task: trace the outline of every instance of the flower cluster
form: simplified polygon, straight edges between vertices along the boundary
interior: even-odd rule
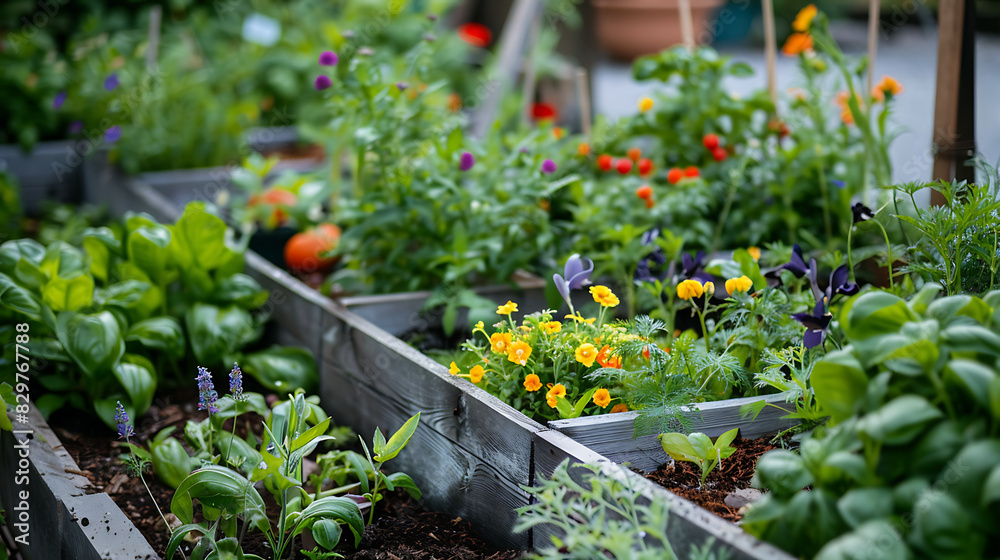
[[[199,373],[195,380],[198,382],[199,398],[198,410],[208,410],[210,415],[217,413],[219,409],[215,404],[218,398],[218,394],[215,390],[211,375],[208,369],[203,367],[198,368]]]
[[[243,389],[242,372],[238,364],[234,362],[234,367],[229,374],[230,380],[230,393],[232,398],[236,401],[241,401],[246,398],[243,394]]]
[[[119,400],[117,404],[115,416],[115,421],[117,424],[118,433],[120,438],[125,438],[127,439],[134,434],[133,428],[130,423],[130,419],[124,407]]]

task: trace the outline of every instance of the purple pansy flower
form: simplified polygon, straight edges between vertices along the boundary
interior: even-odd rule
[[[120,126],[116,125],[110,127],[105,131],[104,136],[104,141],[109,144],[117,142],[121,138],[122,132]]]
[[[130,419],[123,405],[118,401],[116,406],[115,421],[117,424],[118,433],[120,438],[128,438],[134,433],[133,428],[130,424]]]
[[[59,109],[64,103],[67,97],[67,93],[64,91],[56,94],[53,104],[53,109]]]
[[[460,170],[464,172],[470,170],[474,166],[475,162],[475,158],[470,152],[466,151],[461,154],[460,159]]]
[[[816,303],[812,313],[801,313],[793,314],[792,318],[804,325],[806,330],[803,340],[804,347],[811,349],[824,343],[827,334],[827,330],[832,319],[832,315],[829,311],[829,307],[836,295],[850,296],[856,294],[860,288],[848,280],[849,270],[846,265],[841,265],[830,274],[829,281],[825,290],[821,290],[818,284],[818,266],[815,259],[811,259],[809,265],[809,274],[811,287]]]
[[[405,91],[409,86],[408,82],[404,81],[400,81],[402,82],[397,82],[395,85],[400,92]]]
[[[574,289],[579,289],[590,283],[589,279],[594,269],[594,263],[589,259],[582,257],[578,254],[573,254],[568,258],[564,268],[564,275],[554,274],[553,280],[558,290],[564,301],[572,307],[570,296],[570,291]]]
[[[651,282],[658,279],[662,280],[664,277],[663,265],[666,264],[666,257],[662,247],[656,246],[654,250],[640,260],[634,274],[634,281],[639,282]],[[641,242],[644,247],[654,244],[660,233],[659,228],[654,228],[645,232],[642,237]]]
[[[557,166],[555,162],[550,159],[545,159],[542,164],[541,169],[544,174],[549,174],[553,173],[557,170]]]
[[[806,328],[803,341],[804,346],[809,349],[822,345],[826,338],[827,332],[832,316],[826,309],[824,302],[821,300],[817,302],[812,313],[801,313],[793,314],[792,318],[804,325]]]
[[[107,77],[104,82],[104,86],[107,91],[111,91],[115,89],[119,85],[119,81],[117,75],[113,73]]]
[[[853,222],[855,224],[868,220],[874,217],[872,210],[859,201],[852,206]]]
[[[332,81],[327,75],[321,75],[316,78],[315,83],[315,89],[319,91],[325,90],[332,86]]]
[[[324,51],[319,57],[318,65],[325,66],[335,66],[338,62],[339,59],[337,54],[331,51]]]
[[[687,253],[683,253],[681,263],[683,279],[695,279],[703,284],[707,282],[714,282],[715,278],[710,274],[703,270],[705,254],[704,250],[699,250],[693,258]]]
[[[214,388],[214,384],[211,377],[211,373],[205,367],[198,367],[199,375],[195,378],[198,383],[199,397],[198,410],[208,410],[210,415],[217,413],[219,409],[215,404],[218,398],[218,394]]]
[[[794,274],[797,278],[801,278],[809,272],[809,267],[807,267],[803,257],[802,249],[798,244],[794,244],[791,258],[789,262],[781,266],[778,270],[788,270]]]

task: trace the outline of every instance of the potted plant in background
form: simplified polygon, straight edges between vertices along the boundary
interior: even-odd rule
[[[594,0],[597,37],[601,45],[614,57],[625,60],[631,60],[640,56],[655,53],[683,42],[681,26],[680,2],[676,0]],[[724,4],[725,0],[690,0],[694,35],[698,42],[712,38],[713,34],[702,32],[709,28],[709,22],[715,11]]]

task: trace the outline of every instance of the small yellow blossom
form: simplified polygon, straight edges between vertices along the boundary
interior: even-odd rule
[[[755,261],[759,261],[761,254],[761,250],[755,246],[747,247],[747,251],[750,255]]]
[[[474,328],[474,330],[480,330],[484,329],[484,325],[483,321],[478,321],[480,322],[477,322]]]
[[[530,374],[525,377],[524,386],[528,392],[533,392],[539,390],[542,386],[539,376],[535,374]]]
[[[522,325],[518,327],[520,328],[519,329],[524,332],[530,332],[532,329],[533,328],[527,325]]]
[[[541,323],[542,330],[547,334],[555,334],[561,331],[561,323],[557,321],[549,321]]]
[[[714,282],[709,281],[711,282],[707,282],[703,285],[704,293],[710,295],[714,294],[715,290]]]
[[[814,4],[810,4],[800,10],[792,24],[793,29],[798,32],[807,32],[812,21],[818,13],[818,10]]]
[[[558,398],[564,398],[566,394],[566,389],[564,385],[560,384],[556,384],[547,392],[546,396],[547,404],[552,408],[556,408]]]
[[[872,95],[876,102],[883,102],[887,94],[888,94],[894,97],[903,92],[903,86],[898,81],[891,77],[887,76],[883,76],[883,78],[875,88],[873,88]]]
[[[505,304],[497,307],[497,315],[509,315],[513,312],[517,312],[518,308],[517,304],[511,301],[509,301]]]
[[[588,343],[584,343],[575,350],[575,359],[586,367],[591,367],[596,359],[598,352],[597,348],[592,344]]]
[[[642,97],[638,103],[638,107],[640,112],[646,112],[653,108],[655,102],[651,98],[647,97]]]
[[[529,344],[521,340],[517,340],[510,345],[508,349],[507,356],[509,361],[524,366],[532,353],[532,349]]]
[[[748,292],[753,287],[753,283],[746,275],[736,278],[732,278],[726,281],[725,285],[727,292],[731,295],[740,292]]]
[[[595,302],[599,303],[604,307],[615,307],[620,303],[619,299],[610,289],[605,286],[591,286],[589,290],[594,299]]]
[[[450,365],[449,372],[452,375],[456,375],[460,372],[460,368],[457,366],[456,362],[452,361]]]
[[[783,53],[787,56],[794,56],[809,51],[813,50],[813,40],[811,34],[800,32],[796,32],[789,36],[782,48]]]
[[[699,281],[690,279],[681,282],[677,287],[677,294],[680,299],[685,300],[701,297],[704,292],[704,286]]]
[[[493,333],[490,338],[491,345],[493,352],[501,354],[507,353],[508,348],[511,344],[512,338],[510,333]]]
[[[606,408],[610,404],[611,398],[608,389],[600,388],[594,393],[593,398],[593,402],[597,405],[602,408]]]
[[[485,372],[484,368],[480,365],[476,365],[471,369],[469,373],[469,377],[472,383],[476,384],[480,382],[484,376]]]
[[[568,319],[572,319],[579,323],[583,323],[592,324],[596,321],[596,318],[592,318],[584,319],[581,315],[577,314],[578,315],[567,315],[563,318]]]

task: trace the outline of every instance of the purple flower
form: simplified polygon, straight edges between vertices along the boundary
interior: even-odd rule
[[[848,282],[849,272],[847,265],[842,265],[831,273],[825,294],[828,300],[832,299],[834,295],[841,295],[850,296],[855,294],[860,290],[859,285]]]
[[[710,274],[703,270],[705,253],[702,249],[692,258],[688,253],[683,253],[681,262],[682,268],[681,272],[684,279],[694,279],[704,284],[706,282],[714,282],[715,278]]]
[[[656,245],[656,239],[659,237],[660,231],[657,227],[644,232],[641,241],[644,248],[654,244],[654,249],[639,261],[633,279],[637,282],[651,282],[658,279],[663,280],[663,266],[668,261],[662,247]]]
[[[395,85],[400,92],[405,91],[409,86],[408,82],[402,81],[401,82],[397,82]]]
[[[57,93],[53,103],[53,109],[59,109],[64,103],[67,97],[67,93],[65,91]]]
[[[589,259],[582,257],[578,254],[573,254],[568,259],[564,267],[564,275],[562,276],[557,273],[553,275],[554,282],[559,292],[568,305],[572,305],[570,298],[570,291],[574,289],[579,289],[590,283],[589,279],[594,269],[594,263]]]
[[[198,382],[199,398],[198,410],[208,410],[210,415],[218,412],[218,408],[215,404],[218,398],[218,394],[215,390],[211,375],[207,368],[199,367],[198,369],[199,373],[195,380]]]
[[[545,159],[542,164],[541,169],[543,173],[548,174],[554,173],[557,169],[556,163],[550,159]]]
[[[859,201],[852,206],[853,222],[855,224],[866,221],[874,217],[872,210]]]
[[[107,77],[104,82],[104,86],[107,91],[111,91],[115,89],[119,84],[118,76],[113,73]]]
[[[234,367],[229,375],[230,379],[230,394],[235,401],[244,401],[242,376],[242,372],[238,364],[234,362]]]
[[[825,290],[820,289],[818,283],[818,266],[815,259],[810,259],[808,272],[812,291],[816,302],[812,313],[795,313],[791,317],[806,327],[803,343],[806,348],[811,348],[821,345],[825,340],[828,328],[832,318],[829,307],[835,295],[852,296],[860,290],[858,286],[848,281],[849,271],[847,265],[842,265],[833,271],[830,275],[828,284]]]
[[[121,138],[122,132],[120,126],[116,125],[107,129],[104,134],[104,141],[109,144],[117,142]]]
[[[831,182],[836,186],[841,189],[843,189],[846,187],[846,183],[844,181],[833,179]]]
[[[321,91],[327,89],[332,86],[332,81],[327,75],[321,75],[316,78],[315,83],[315,90]]]
[[[130,424],[130,419],[123,405],[118,400],[114,419],[117,424],[118,433],[120,438],[128,438],[134,434],[133,428]]]
[[[470,152],[466,151],[461,154],[460,159],[460,170],[464,172],[470,170],[474,166],[475,160],[474,156]]]
[[[82,121],[77,120],[70,123],[68,131],[72,134],[78,133],[83,130],[84,125]]]
[[[826,309],[824,302],[821,299],[815,306],[813,313],[801,313],[793,314],[792,318],[804,325],[806,329],[803,340],[804,346],[809,349],[820,346],[825,340],[827,332],[832,316]]]
[[[807,267],[803,257],[802,249],[797,243],[793,247],[793,252],[790,261],[778,268],[780,270],[788,270],[794,274],[797,278],[801,278],[811,270]]]
[[[319,57],[318,65],[325,66],[333,66],[337,65],[339,59],[337,54],[331,51],[324,51]]]

